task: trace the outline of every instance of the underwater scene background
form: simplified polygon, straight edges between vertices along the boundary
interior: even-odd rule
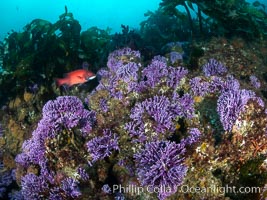
[[[109,1],[105,0],[81,0],[77,1],[73,0],[42,0],[38,1],[28,0],[13,0],[11,1],[5,1],[1,3],[0,11],[0,23],[1,21],[0,39],[3,40],[6,36],[6,34],[12,30],[18,31],[22,31],[24,26],[31,21],[37,18],[44,19],[54,23],[58,20],[58,16],[64,12],[64,6],[66,5],[70,11],[75,15],[75,19],[77,19],[84,30],[92,26],[96,26],[102,29],[111,28],[113,33],[121,31],[120,24],[126,24],[133,28],[139,28],[139,23],[145,19],[144,14],[147,10],[155,11],[158,7],[160,0],[155,0],[145,1],[139,0],[133,1],[113,0]]]
[[[238,0],[185,0],[131,1],[17,1],[1,2],[0,79],[0,199],[27,200],[43,199],[58,200],[72,199],[113,200],[148,200],[152,199],[169,200],[260,200],[267,199],[267,23],[266,2]]]

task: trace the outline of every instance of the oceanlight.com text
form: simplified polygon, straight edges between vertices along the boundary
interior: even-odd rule
[[[254,194],[263,192],[261,187],[243,187],[229,186],[227,185],[223,187],[216,186],[206,187],[193,187],[186,185],[182,185],[176,188],[172,188],[167,186],[160,186],[156,187],[151,185],[145,187],[134,185],[123,186],[121,185],[113,185],[110,192],[113,193],[119,192],[120,193],[128,193],[135,194],[139,195],[144,192],[153,193],[167,193],[172,192],[172,191],[177,189],[179,193],[192,193],[190,194],[199,193],[205,194],[211,193],[215,193],[220,195],[224,195],[228,193],[241,194],[245,194],[254,193]]]
[[[179,188],[179,192],[182,193],[215,193],[223,195],[231,193],[238,194],[238,193],[242,194],[257,193],[261,193],[262,189],[261,187],[243,187],[229,186],[227,185],[223,187],[216,186],[206,187],[191,187],[187,185],[183,185]]]

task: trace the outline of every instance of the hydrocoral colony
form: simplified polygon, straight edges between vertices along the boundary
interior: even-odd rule
[[[73,199],[86,196],[84,188],[90,188],[90,180],[102,185],[108,186],[95,177],[90,175],[95,167],[111,166],[106,163],[116,163],[131,174],[129,169],[133,169],[133,175],[136,175],[140,185],[155,188],[162,186],[170,187],[168,191],[160,191],[157,195],[159,199],[164,199],[176,192],[178,186],[182,184],[187,173],[188,167],[184,161],[201,140],[202,136],[197,123],[190,120],[183,134],[177,130],[177,126],[181,120],[196,118],[194,96],[214,95],[218,98],[217,109],[222,124],[225,131],[230,131],[241,112],[243,112],[248,101],[255,100],[263,107],[263,102],[255,96],[254,92],[240,89],[238,81],[229,75],[223,76],[227,71],[224,65],[212,59],[203,68],[204,75],[208,78],[198,77],[187,79],[188,70],[182,67],[169,66],[172,61],[168,57],[156,56],[147,67],[142,68],[140,52],[126,48],[112,52],[109,56],[107,67],[99,72],[102,78],[99,85],[88,97],[90,110],[85,109],[81,100],[73,96],[63,96],[47,103],[43,109],[43,117],[29,140],[25,141],[23,145],[23,152],[17,156],[16,161],[24,173],[21,179],[21,193],[24,199]],[[121,108],[113,105],[121,105]],[[120,116],[121,112],[125,116]]]

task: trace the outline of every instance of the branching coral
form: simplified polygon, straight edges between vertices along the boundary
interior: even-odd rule
[[[185,96],[179,97],[176,94],[171,100],[165,96],[155,96],[152,98],[147,99],[140,103],[137,103],[134,108],[132,108],[130,117],[133,121],[126,123],[125,128],[129,133],[131,137],[136,138],[137,136],[137,141],[142,142],[144,141],[144,139],[149,141],[162,136],[166,137],[175,130],[175,120],[180,117],[185,117],[192,118],[194,112],[193,101],[192,97],[188,94],[183,95]]]
[[[81,169],[80,165],[87,162],[83,157],[84,152],[78,150],[82,145],[82,141],[78,139],[84,139],[92,129],[95,119],[95,114],[91,111],[85,110],[81,101],[77,97],[71,96],[65,96],[63,97],[59,97],[55,100],[47,102],[43,109],[43,116],[36,129],[33,133],[33,137],[23,143],[23,152],[16,157],[16,162],[26,169],[30,167],[36,168],[39,173],[33,174],[34,173],[28,174],[22,177],[22,194],[25,199],[36,199],[40,196],[47,194],[48,191],[53,191],[51,195],[55,198],[55,193],[55,188],[61,188],[56,196],[61,196],[62,200],[66,196],[72,198],[76,198],[79,194],[74,186],[74,182],[77,186],[78,181],[88,179],[83,168]],[[63,179],[65,177],[66,181],[60,182],[57,180],[60,173]],[[67,170],[67,168],[73,168],[74,173],[70,174]],[[74,172],[76,171],[80,172],[80,176],[78,178]],[[73,180],[74,177],[78,180]]]
[[[44,193],[49,189],[48,183],[47,182],[44,177],[38,176],[34,174],[30,173],[23,177],[21,182],[22,186],[22,194],[25,199],[37,199]]]
[[[116,97],[116,98],[121,100],[124,96],[131,92],[137,91],[137,87],[138,73],[141,67],[140,58],[140,54],[138,51],[134,51],[129,48],[125,48],[120,50],[117,50],[110,54],[108,60],[107,64],[108,70],[103,69],[98,72],[99,76],[101,76],[101,80],[100,83],[96,89],[97,91],[103,89],[108,91],[112,97]]]
[[[61,185],[61,189],[63,190],[67,197],[71,197],[75,199],[76,198],[80,196],[81,196],[81,192],[79,190],[78,186],[78,182],[72,178],[67,178],[63,180]]]
[[[190,82],[191,89],[194,95],[199,96],[204,96],[210,92],[209,88],[209,84],[208,82],[204,81],[199,77],[195,77],[191,79]]]
[[[137,165],[137,172],[139,180],[144,187],[148,185],[153,188],[165,188],[160,191],[158,195],[159,199],[164,199],[177,191],[177,187],[182,184],[184,176],[185,176],[187,171],[187,167],[183,163],[183,154],[185,153],[185,149],[184,144],[175,144],[174,142],[160,141],[152,142],[146,144],[144,149],[140,152],[134,155]]]
[[[210,59],[209,62],[202,66],[203,70],[203,71],[206,77],[207,76],[222,75],[226,73],[227,71],[226,67],[220,62],[214,59]]]
[[[182,140],[186,146],[189,146],[194,144],[200,140],[201,135],[200,131],[196,128],[191,128],[189,131],[189,136],[186,138]]]
[[[140,82],[141,87],[148,88],[152,87],[153,88],[157,86],[161,86],[165,83],[169,87],[173,87],[173,88],[177,87],[182,79],[183,78],[187,75],[188,71],[184,68],[180,67],[175,68],[167,65],[167,59],[164,57],[159,56],[155,56],[152,60],[150,65],[145,68],[142,72],[142,77],[143,81]]]
[[[244,111],[245,106],[250,99],[256,99],[259,103],[259,104],[263,106],[263,102],[260,99],[256,98],[255,93],[251,91],[247,90],[230,90],[226,92],[222,92],[218,99],[218,103],[217,110],[220,116],[220,119],[222,124],[224,128],[224,130],[229,131],[231,130],[233,125],[240,113]]]
[[[63,97],[59,97],[54,101],[51,100],[47,102],[43,108],[43,119],[48,120],[54,123],[53,126],[59,128],[61,128],[58,126],[62,125],[66,127],[64,128],[70,129],[77,126],[81,127],[81,129],[80,129],[82,133],[87,133],[91,131],[93,123],[94,115],[94,113],[84,109],[83,106],[82,102],[76,97],[68,96],[61,96]]]
[[[92,160],[92,162],[102,159],[111,155],[112,151],[117,150],[119,150],[118,141],[118,137],[109,130],[104,130],[103,132],[103,136],[93,138],[93,139],[88,142],[87,143],[86,145],[90,154],[91,154]]]
[[[251,85],[255,88],[257,89],[261,87],[261,84],[259,80],[255,75],[252,75],[249,77]]]
[[[224,128],[226,135],[234,129],[236,137],[242,137],[250,141],[245,144],[255,144],[255,148],[249,147],[256,152],[245,155],[257,155],[265,152],[265,145],[259,142],[259,138],[264,137],[258,128],[255,142],[248,133],[249,127],[244,118],[252,117],[248,114],[244,115],[248,106],[264,107],[262,100],[258,98],[253,91],[242,89],[237,79],[230,75],[225,75],[226,67],[214,60],[210,60],[203,68],[205,76],[188,77],[188,70],[182,67],[170,66],[171,62],[163,56],[155,56],[146,68],[141,62],[141,56],[139,52],[126,48],[114,52],[110,54],[106,69],[102,69],[97,74],[102,77],[96,89],[88,95],[86,100],[91,111],[84,109],[82,102],[76,97],[66,96],[48,102],[43,109],[43,117],[34,131],[31,138],[25,141],[23,145],[23,152],[15,158],[22,172],[22,193],[25,198],[33,199],[39,196],[50,199],[66,199],[89,198],[93,199],[110,198],[116,198],[120,195],[127,199],[135,199],[139,198],[150,199],[158,198],[165,199],[172,195],[181,199],[186,196],[177,192],[181,184],[185,181],[191,183],[191,178],[196,179],[204,173],[201,163],[213,170],[218,168],[224,170],[225,164],[219,163],[229,151],[229,142],[226,137],[221,137]],[[115,183],[123,186],[132,185],[139,185],[150,190],[141,195],[113,190]],[[212,115],[200,120],[201,115],[208,115],[207,109],[213,109]],[[217,179],[211,171],[207,179]],[[213,104],[210,108],[204,101],[208,99]],[[219,117],[223,127],[216,129],[212,126],[219,126]],[[218,149],[211,146],[218,139]],[[234,137],[236,146],[240,145],[237,138]],[[259,116],[262,112],[255,111],[255,116]],[[153,190],[160,187],[165,187],[157,192]],[[261,125],[267,120],[261,119]],[[196,98],[203,98],[203,103]]]

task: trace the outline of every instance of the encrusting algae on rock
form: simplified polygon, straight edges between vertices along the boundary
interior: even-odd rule
[[[109,199],[117,195],[117,191],[103,192],[103,186],[112,188],[118,185],[125,187],[131,184],[145,188],[150,187],[153,191],[162,185],[170,189],[166,191],[150,192],[145,190],[140,194],[135,193],[119,194],[131,199],[145,198],[174,199],[181,199],[216,198],[222,195],[216,191],[209,193],[197,193],[191,194],[179,192],[185,184],[194,187],[223,187],[234,182],[238,186],[247,186],[237,179],[243,180],[245,175],[242,171],[252,160],[259,159],[257,168],[261,167],[261,174],[267,174],[262,168],[264,159],[260,159],[266,152],[263,140],[266,136],[265,131],[266,117],[262,100],[249,90],[241,90],[237,80],[229,75],[221,75],[217,70],[213,60],[209,67],[214,69],[213,76],[189,78],[185,68],[169,66],[165,57],[156,56],[146,69],[139,60],[140,56],[139,52],[127,48],[111,53],[109,57],[108,68],[100,71],[102,78],[98,86],[86,99],[88,110],[84,108],[81,100],[73,96],[63,96],[47,103],[43,109],[43,117],[34,131],[32,138],[23,143],[23,151],[15,158],[18,165],[18,178],[21,182],[21,194],[26,197],[45,196],[49,198],[104,198]],[[224,117],[228,117],[220,111],[220,105],[225,91],[233,92],[237,99],[243,95],[247,95],[248,101],[241,102],[239,111],[230,118],[229,124],[224,125]],[[210,108],[211,118],[201,119],[207,113],[202,107],[207,102],[213,102],[214,106]],[[211,117],[221,120],[225,133],[214,133],[223,130],[215,128]],[[38,182],[38,188],[28,187],[32,181]],[[264,181],[260,182],[255,181],[259,186],[263,186]],[[222,101],[227,104],[232,101]],[[157,88],[166,88],[158,91]],[[124,59],[119,58],[124,55]]]

